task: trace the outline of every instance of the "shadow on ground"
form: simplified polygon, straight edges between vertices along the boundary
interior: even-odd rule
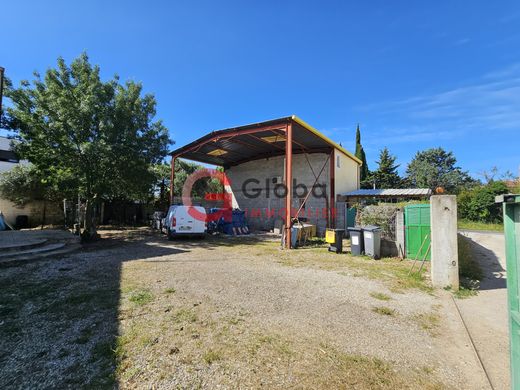
[[[507,288],[506,271],[501,265],[498,257],[493,251],[485,247],[468,237],[464,236],[462,237],[469,243],[469,247],[471,251],[471,255],[473,260],[480,268],[482,272],[482,275],[479,286],[479,290],[488,290],[503,289]]]
[[[219,246],[254,245],[266,238],[262,236],[236,237],[209,237],[205,239],[178,239],[170,241],[163,235],[144,228],[140,229],[100,231],[102,240],[86,245],[79,252],[58,258],[50,258],[0,270],[0,388],[72,388],[76,387],[117,388],[116,365],[121,349],[118,345],[119,310],[121,295],[121,275],[122,263],[130,261],[183,261],[181,255],[196,247],[212,250]],[[130,299],[135,296],[136,301],[147,295],[145,290],[130,291]]]

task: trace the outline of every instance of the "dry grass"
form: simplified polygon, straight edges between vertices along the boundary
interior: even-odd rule
[[[219,306],[211,300],[195,300],[174,283],[162,283],[160,271],[153,271],[156,266],[143,261],[126,262],[121,268],[109,256],[100,258],[98,266],[88,266],[88,262],[81,263],[85,268],[69,274],[65,271],[52,276],[36,276],[46,265],[41,263],[31,271],[23,271],[24,277],[0,275],[2,286],[0,291],[2,323],[0,342],[13,349],[23,333],[40,334],[41,350],[52,350],[51,346],[63,346],[59,356],[51,358],[64,373],[61,383],[45,383],[46,387],[139,388],[288,388],[417,389],[436,389],[441,387],[432,372],[403,368],[370,356],[349,353],[342,348],[313,334],[299,334],[274,326],[266,328],[248,313],[237,307]],[[377,261],[329,253],[324,246],[288,251],[279,250],[279,242],[259,241],[251,238],[218,247],[220,256],[245,254],[258,257],[260,261],[279,262],[287,266],[316,268],[381,280],[394,292],[414,288],[431,291],[423,278],[411,278],[406,276],[410,264],[393,259]],[[35,368],[31,365],[43,359],[30,353],[26,356],[29,366],[23,370],[33,373]],[[393,316],[395,311],[385,306],[373,309],[382,315]],[[127,236],[119,234],[123,242],[138,240],[140,236],[132,232]],[[218,237],[202,244],[215,249],[220,243]],[[374,299],[386,300],[386,294],[374,293]]]
[[[425,330],[433,336],[437,336],[440,323],[440,316],[435,312],[426,312],[428,313],[423,313],[413,316],[413,318],[419,325],[423,330]]]
[[[379,300],[384,301],[388,301],[392,299],[391,297],[386,294],[378,292],[371,292],[370,295],[372,297]]]
[[[246,388],[298,388],[411,389],[416,388],[435,389],[442,388],[430,374],[423,371],[403,371],[377,358],[345,353],[332,344],[325,344],[316,339],[287,334],[281,329],[262,329],[255,327],[247,315],[236,313],[232,316],[224,316],[207,301],[197,306],[177,307],[182,301],[172,303],[178,309],[172,313],[163,311],[165,302],[157,298],[145,317],[133,317],[124,327],[116,347],[118,359],[117,374],[121,387],[141,387],[158,380],[166,387],[235,387],[237,383]],[[154,323],[155,327],[148,327],[148,323]]]
[[[290,251],[285,251],[279,250],[277,257],[277,261],[286,266],[299,267],[308,267],[336,271],[342,274],[364,277],[371,279],[382,281],[393,292],[400,293],[410,289],[417,289],[431,294],[433,290],[426,277],[429,271],[429,264],[426,263],[421,273],[408,274],[413,262],[394,258],[386,258],[379,260],[374,260],[368,257],[362,256],[353,256],[349,254],[336,254],[328,252],[326,245],[312,248],[302,248]]]
[[[374,307],[373,310],[376,313],[387,316],[394,316],[396,315],[396,311],[393,309],[383,306],[377,306],[379,307]]]

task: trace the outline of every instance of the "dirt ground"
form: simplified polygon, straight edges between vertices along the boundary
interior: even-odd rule
[[[394,260],[379,261],[329,253],[321,246],[289,251],[280,250],[278,242],[265,237],[229,238],[166,241],[166,237],[140,229],[124,231],[105,231],[101,241],[63,258],[42,260],[21,266],[0,269],[0,387],[5,388],[262,388],[348,388],[361,389],[384,388],[456,388],[485,389],[486,382],[447,292],[432,290],[424,278],[407,275],[411,263]]]

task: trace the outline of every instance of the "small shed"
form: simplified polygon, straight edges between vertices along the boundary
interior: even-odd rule
[[[381,200],[392,203],[409,200],[427,200],[432,194],[432,190],[425,188],[414,188],[412,189],[359,189],[341,194],[338,194],[337,201],[342,202],[346,202],[350,204],[360,202],[367,199]]]

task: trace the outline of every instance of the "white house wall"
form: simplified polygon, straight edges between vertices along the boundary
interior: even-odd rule
[[[335,187],[335,195],[334,199],[337,199],[337,194],[342,194],[359,189],[359,164],[351,158],[339,151],[335,150]]]

